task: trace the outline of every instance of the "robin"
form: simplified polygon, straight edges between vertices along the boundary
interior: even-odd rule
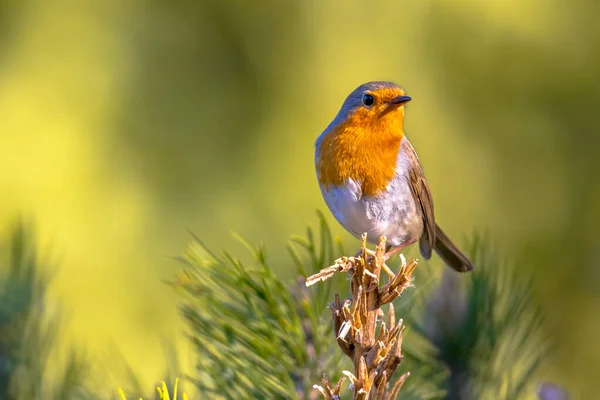
[[[368,242],[375,243],[382,235],[387,238],[388,248],[384,256],[385,260],[418,241],[422,256],[429,260],[434,249],[445,263],[456,271],[464,272],[473,270],[473,264],[452,242],[435,221],[432,195],[416,152],[404,133],[403,124],[406,105],[411,99],[400,86],[389,82],[368,82],[355,89],[346,99],[335,118],[318,138],[315,144],[315,166],[322,195],[331,212],[342,226],[356,237],[366,233]]]

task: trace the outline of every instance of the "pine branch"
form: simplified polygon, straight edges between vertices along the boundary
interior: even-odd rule
[[[366,235],[363,235],[361,252],[355,257],[343,257],[337,260],[332,267],[326,268],[306,280],[306,286],[328,279],[336,272],[350,273],[352,300],[342,302],[337,292],[331,307],[333,318],[334,332],[338,344],[343,352],[353,362],[354,372],[343,371],[350,380],[355,400],[394,400],[398,397],[401,387],[409,375],[408,371],[391,385],[392,377],[403,357],[401,352],[403,327],[401,319],[396,321],[394,307],[390,304],[386,323],[381,321],[377,334],[378,320],[386,318],[381,306],[389,303],[399,296],[405,288],[412,286],[412,274],[417,264],[416,259],[407,264],[403,262],[398,273],[394,275],[385,264],[383,258],[385,250],[385,238],[381,239],[374,253],[366,248]],[[328,400],[338,399],[345,378],[341,378],[333,389],[327,379],[322,380],[323,386],[313,386]],[[387,283],[380,287],[380,276],[382,269],[390,275]]]
[[[19,220],[12,228],[12,233],[5,251],[7,257],[0,257],[0,399],[93,399],[99,397],[91,393],[88,386],[90,364],[80,352],[72,350],[60,371],[50,358],[57,353],[57,340],[64,317],[60,311],[49,311],[54,307],[47,307],[48,272],[40,260],[33,237],[33,230]]]
[[[288,248],[301,279],[293,283],[284,283],[276,277],[268,262],[263,248],[252,246],[242,240],[253,256],[252,264],[245,263],[225,252],[221,255],[213,254],[196,236],[185,257],[179,258],[187,266],[174,285],[184,295],[181,310],[189,328],[188,336],[196,347],[198,358],[197,374],[190,378],[203,396],[215,399],[262,398],[290,398],[313,399],[315,393],[310,389],[323,370],[343,367],[341,356],[330,350],[336,346],[331,325],[323,322],[332,285],[337,283],[331,282],[310,293],[304,285],[304,276],[324,267],[327,260],[333,259],[340,246],[336,246],[322,217],[318,236],[309,228],[306,239],[295,237]],[[298,246],[305,250],[305,256],[298,251]]]
[[[202,397],[218,399],[261,398],[344,399],[343,384],[349,377],[354,398],[395,399],[402,387],[402,399],[481,398],[515,399],[534,394],[534,371],[545,356],[546,342],[537,341],[541,318],[531,299],[529,286],[519,274],[505,276],[507,271],[487,249],[486,244],[478,242],[472,256],[478,270],[457,283],[446,277],[435,291],[419,290],[416,297],[403,297],[401,304],[391,304],[411,284],[416,262],[403,263],[395,274],[382,261],[383,243],[373,252],[364,245],[357,256],[335,258],[344,253],[336,248],[325,223],[321,220],[319,236],[309,229],[306,238],[295,237],[289,251],[300,277],[296,282],[284,283],[277,279],[268,262],[264,250],[247,245],[253,255],[253,263],[244,263],[225,252],[221,255],[212,254],[196,237],[183,261],[187,266],[174,286],[183,293],[182,311],[190,329],[188,335],[196,347],[198,358],[197,372],[190,379],[199,390]],[[404,343],[404,323],[395,319],[399,309],[413,331],[408,347]],[[409,380],[406,373],[394,378],[401,361],[403,372],[409,369],[412,374]],[[333,297],[328,322],[323,315]],[[391,276],[381,283],[381,270]],[[329,377],[322,376],[324,371],[338,371]],[[381,309],[386,303],[391,303],[386,315]],[[421,309],[415,300],[420,300],[426,307]],[[350,284],[344,283],[343,276],[350,277]],[[344,295],[349,285],[352,293]],[[310,290],[305,286],[315,284]]]
[[[537,384],[535,375],[540,364],[552,349],[550,341],[544,332],[542,312],[532,297],[532,283],[525,274],[525,268],[501,262],[499,255],[494,252],[487,238],[475,236],[471,244],[470,255],[476,267],[466,281],[450,271],[446,272],[436,288],[426,295],[425,308],[418,313],[419,317],[410,321],[411,327],[421,334],[435,349],[429,353],[434,356],[426,359],[417,355],[412,351],[407,351],[407,358],[413,362],[445,367],[448,372],[445,381],[447,399],[480,398],[513,399],[534,398]]]

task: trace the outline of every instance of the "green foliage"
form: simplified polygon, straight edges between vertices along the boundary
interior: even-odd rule
[[[51,356],[56,356],[56,342],[62,315],[49,304],[46,297],[48,282],[48,276],[41,272],[43,268],[32,240],[32,234],[21,221],[14,225],[8,246],[3,246],[2,259],[0,263],[0,399],[89,399],[96,398],[85,388],[89,373],[87,362],[79,353],[71,351],[62,371],[56,367],[56,361],[51,361]],[[53,374],[52,383],[48,378],[49,373]]]
[[[122,398],[163,400],[169,393],[173,393],[173,397],[177,393],[179,381],[179,377],[183,375],[175,346],[164,338],[161,340],[164,357],[164,368],[161,376],[165,378],[161,381],[156,381],[154,390],[147,387],[141,382],[138,375],[139,371],[138,366],[132,366],[125,358],[118,348],[114,348],[111,352],[111,360],[110,375],[119,382],[118,396],[117,400],[122,400]],[[171,290],[169,286],[165,286],[165,290]],[[174,381],[174,385],[169,383]]]
[[[246,265],[226,252],[219,256],[209,251],[196,237],[183,260],[188,266],[176,286],[185,291],[182,312],[191,329],[190,336],[198,351],[197,374],[193,380],[202,395],[217,399],[262,398],[309,398],[313,384],[319,381],[323,371],[340,371],[341,355],[337,347],[326,305],[333,298],[331,288],[335,281],[319,287],[315,293],[309,292],[303,285],[304,279],[294,284],[285,284],[276,278],[262,247],[254,248],[241,239],[253,256],[253,264]],[[335,246],[324,220],[321,217],[320,238],[316,239],[312,230],[308,229],[307,239],[294,238],[289,249],[301,278],[326,266],[341,253],[341,248]],[[298,245],[305,250],[309,260],[303,259],[297,249]]]
[[[332,238],[321,214],[318,233],[309,228],[305,238],[293,237],[288,249],[299,280],[284,283],[275,276],[262,247],[254,248],[241,239],[253,256],[252,263],[243,263],[226,252],[221,255],[212,254],[196,237],[182,260],[186,265],[174,287],[182,293],[181,311],[189,327],[188,334],[197,351],[197,371],[188,379],[195,384],[201,398],[227,399],[252,398],[314,398],[312,387],[326,371],[334,382],[341,371],[350,367],[336,343],[328,307],[335,291],[347,296],[347,282],[339,275],[308,290],[303,283],[307,276],[329,265],[343,253],[340,243]],[[531,295],[531,283],[517,266],[504,265],[486,240],[476,237],[471,244],[471,256],[477,268],[471,275],[459,275],[449,271],[435,289],[428,289],[426,276],[419,277],[418,288],[396,300],[397,314],[406,318],[407,331],[403,348],[405,356],[399,374],[409,370],[411,374],[402,391],[402,399],[469,398],[519,399],[532,397],[536,370],[550,349],[549,341],[542,336],[542,316]],[[89,390],[90,366],[79,353],[71,351],[63,370],[57,371],[50,362],[57,350],[56,340],[62,318],[57,306],[50,305],[46,294],[48,278],[27,229],[20,222],[14,228],[0,266],[0,399],[86,399],[101,398]],[[160,391],[164,397],[168,390],[164,384]],[[343,398],[351,395],[350,390],[344,389]]]
[[[321,217],[319,238],[309,229],[306,238],[294,237],[289,249],[299,275],[299,282],[284,284],[275,277],[262,248],[254,248],[244,242],[253,255],[254,263],[248,266],[226,253],[221,256],[213,255],[196,237],[184,258],[187,267],[176,286],[184,292],[183,314],[190,327],[190,336],[198,352],[197,370],[193,380],[202,394],[217,398],[309,398],[311,384],[318,383],[322,372],[337,373],[347,367],[335,342],[327,306],[336,290],[345,294],[347,285],[339,277],[319,284],[307,291],[302,285],[305,277],[329,265],[343,252],[335,247],[327,226]],[[473,274],[461,275],[449,271],[436,288],[427,290],[426,267],[423,284],[415,292],[419,295],[404,295],[396,301],[397,314],[408,318],[404,349],[405,359],[401,365],[401,372],[412,372],[401,393],[403,399],[474,398],[518,399],[533,396],[534,373],[549,349],[548,341],[541,339],[542,316],[531,297],[531,285],[518,269],[502,264],[487,240],[476,237],[471,246],[471,255],[477,268]],[[298,245],[306,252],[304,258],[297,250]]]
[[[178,396],[178,385],[180,379],[176,378],[172,390],[169,390],[167,383],[164,380],[161,385],[156,387],[157,392],[160,400],[171,400],[171,391],[173,400],[177,400]],[[121,389],[119,389],[120,400],[127,400],[125,392]],[[188,395],[184,392],[182,396],[184,400],[188,400]],[[140,400],[144,400],[141,398],[140,396]]]
[[[408,324],[430,343],[428,358],[424,358],[412,348],[406,352],[412,361],[422,365],[430,365],[433,370],[442,366],[447,370],[445,386],[448,399],[475,398],[518,399],[531,397],[534,393],[536,369],[551,349],[550,342],[543,334],[543,320],[540,308],[533,302],[531,290],[532,283],[518,266],[502,263],[499,256],[492,250],[489,240],[476,236],[471,244],[471,257],[476,267],[474,272],[467,276],[456,275],[451,272],[446,274],[437,289],[426,295],[425,305]]]

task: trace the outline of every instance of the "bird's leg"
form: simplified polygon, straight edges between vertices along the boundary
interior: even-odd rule
[[[383,256],[384,262],[391,258],[393,255],[400,252],[407,247],[417,241],[417,239],[411,238],[397,246],[387,251]]]

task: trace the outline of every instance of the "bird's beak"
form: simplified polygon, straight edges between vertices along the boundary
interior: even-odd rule
[[[388,103],[389,105],[394,106],[400,106],[405,104],[412,100],[411,97],[405,95],[403,96],[399,96],[394,98],[390,101]]]

